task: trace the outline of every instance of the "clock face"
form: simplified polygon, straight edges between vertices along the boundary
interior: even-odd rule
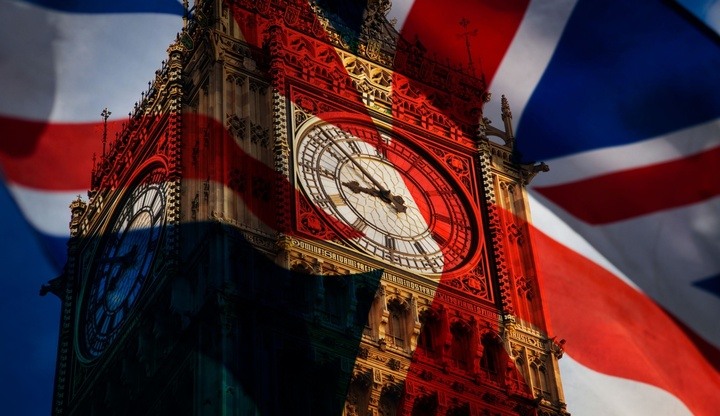
[[[167,184],[164,170],[157,169],[153,171],[140,183],[130,190],[121,203],[112,222],[107,229],[95,254],[93,266],[84,291],[82,308],[80,312],[79,343],[83,356],[88,359],[95,359],[113,342],[138,299],[144,286],[152,279],[152,265],[159,249],[166,220],[165,209],[167,194]]]
[[[426,274],[437,274],[454,270],[470,258],[474,235],[466,206],[445,176],[401,141],[381,132],[378,144],[378,132],[361,126],[339,128],[330,124],[320,124],[313,127],[299,138],[296,149],[298,181],[312,201],[327,213],[358,230],[363,236],[351,240],[364,251],[406,269]]]

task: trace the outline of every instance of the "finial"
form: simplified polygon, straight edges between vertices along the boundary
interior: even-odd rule
[[[102,157],[105,157],[106,153],[107,131],[107,120],[112,113],[109,111],[107,107],[106,106],[101,113],[101,115],[104,121],[103,134],[102,143],[103,147],[102,150]]]
[[[506,137],[506,145],[512,148],[514,147],[514,137],[512,125],[512,114],[510,108],[509,103],[505,95],[501,95],[501,107],[502,119],[504,124]]]
[[[503,118],[508,118],[512,119],[512,112],[511,114],[509,103],[505,95],[501,95],[501,106],[502,114]]]
[[[189,4],[188,0],[183,0],[183,7],[184,11],[182,21],[183,19],[183,29],[187,28],[189,15]]]

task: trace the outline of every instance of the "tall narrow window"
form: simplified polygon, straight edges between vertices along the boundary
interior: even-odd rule
[[[451,325],[450,331],[452,335],[451,358],[457,367],[465,370],[469,370],[471,365],[471,347],[470,349],[471,332],[470,328],[466,323],[460,322],[456,322]]]
[[[389,318],[387,336],[393,345],[399,348],[405,348],[407,341],[407,321],[408,313],[406,305],[396,299],[392,299],[388,304]]]
[[[382,389],[378,403],[378,412],[379,416],[397,416],[402,389],[396,385],[387,385]]]
[[[483,352],[480,363],[481,369],[487,373],[488,377],[492,380],[499,381],[500,361],[500,353],[501,343],[492,335],[484,335],[481,341],[483,348]]]
[[[549,393],[547,387],[547,376],[545,371],[545,367],[540,359],[534,359],[530,364],[530,370],[532,375],[533,387],[535,394],[542,397],[549,398]]]
[[[362,374],[355,374],[352,379],[348,392],[345,409],[346,409],[345,416],[368,416],[370,413],[369,409],[370,397],[370,387],[372,384],[372,378],[366,373]]]
[[[439,334],[439,318],[435,312],[429,309],[424,311],[420,314],[421,330],[418,342],[418,349],[428,356],[435,357],[439,354],[439,347],[437,346]]]

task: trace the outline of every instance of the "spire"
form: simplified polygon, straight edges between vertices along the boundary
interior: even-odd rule
[[[501,108],[502,118],[504,125],[506,136],[506,145],[512,148],[514,147],[514,135],[512,127],[512,114],[510,108],[509,103],[505,95],[501,95]]]
[[[467,29],[470,23],[469,19],[462,18],[459,23],[465,30],[465,31],[459,34],[460,37],[464,37],[468,56],[468,71],[470,75],[475,76],[475,70],[473,61],[472,56],[470,42],[469,40],[471,36],[477,36],[478,29],[469,30]]]
[[[82,199],[80,195],[78,195],[77,198],[70,203],[69,207],[71,211],[71,220],[69,224],[70,231],[71,237],[75,237],[79,234],[80,226],[81,219],[85,212],[87,207],[87,205]]]
[[[103,118],[104,122],[103,128],[102,147],[102,157],[103,159],[106,155],[106,151],[107,133],[107,120],[112,113],[109,111],[107,107],[106,106],[101,113],[101,117]]]

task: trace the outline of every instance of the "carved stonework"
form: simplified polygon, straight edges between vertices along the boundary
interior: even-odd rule
[[[310,207],[306,201],[302,198],[298,198],[297,203],[298,207],[296,217],[299,230],[317,239],[328,240],[332,241],[338,239],[337,235],[333,232],[317,214],[314,208]]]
[[[241,118],[234,114],[228,114],[227,117],[226,126],[230,134],[240,141],[246,140],[247,132],[247,126],[248,122],[247,118]]]
[[[253,144],[258,144],[263,147],[267,148],[269,144],[269,129],[265,128],[260,125],[250,122],[250,139]]]

